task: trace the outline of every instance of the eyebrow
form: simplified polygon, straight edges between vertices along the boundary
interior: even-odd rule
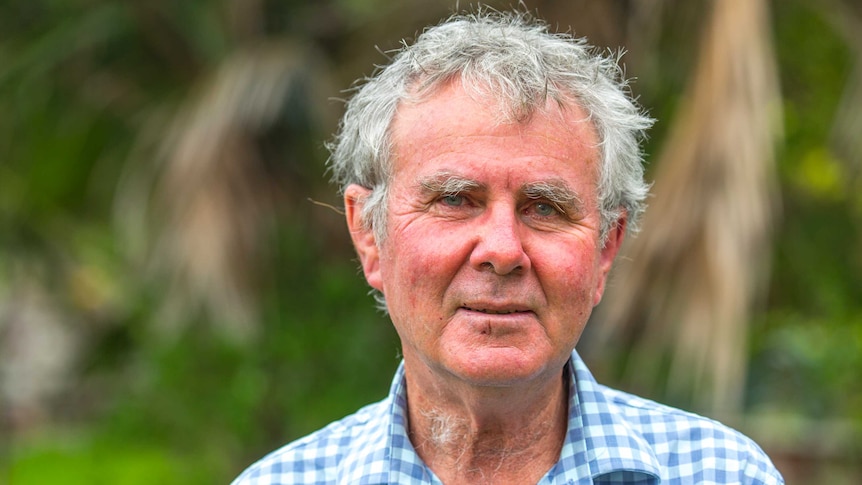
[[[585,205],[578,195],[569,186],[564,180],[557,179],[533,182],[522,185],[520,191],[527,199],[544,199],[550,202],[561,212],[569,214],[581,214],[585,212]],[[418,183],[425,193],[451,195],[473,191],[480,191],[486,188],[484,184],[448,171],[436,173],[420,179]]]
[[[549,180],[529,183],[522,186],[521,191],[528,199],[545,199],[552,203],[559,210],[565,213],[576,214],[582,214],[584,211],[584,203],[572,189],[562,180]]]
[[[424,191],[437,194],[452,195],[468,191],[475,191],[484,188],[484,185],[476,181],[455,174],[450,172],[440,172],[419,180],[419,184]]]

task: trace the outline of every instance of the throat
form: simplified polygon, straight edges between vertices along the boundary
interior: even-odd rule
[[[502,421],[481,421],[467,415],[436,407],[424,406],[419,410],[409,410],[409,437],[418,455],[444,483],[537,483],[559,459],[567,426],[568,402],[564,393],[561,399],[557,400],[551,408],[535,413],[513,413],[504,417]]]

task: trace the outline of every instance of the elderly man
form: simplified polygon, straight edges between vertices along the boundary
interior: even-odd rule
[[[598,385],[574,350],[593,307],[600,302],[610,268],[626,233],[634,230],[648,189],[643,180],[639,139],[651,123],[629,97],[615,60],[598,56],[579,39],[548,33],[546,27],[517,14],[482,14],[455,17],[425,32],[355,93],[349,104],[333,148],[331,166],[343,189],[347,222],[365,277],[390,315],[402,343],[403,360],[387,398],[272,453],[245,471],[235,484],[314,483],[506,483],[782,483],[782,478],[755,442],[712,421]]]

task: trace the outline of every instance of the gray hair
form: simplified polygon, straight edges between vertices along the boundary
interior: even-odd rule
[[[601,154],[598,189],[602,241],[624,211],[628,217],[628,230],[635,233],[649,187],[644,181],[640,142],[653,120],[644,114],[632,98],[616,56],[610,57],[599,54],[581,38],[549,32],[546,24],[519,13],[486,12],[458,15],[424,31],[412,45],[404,45],[393,57],[390,63],[360,85],[348,102],[338,132],[330,146],[331,156],[329,162],[334,181],[343,188],[352,183],[372,189],[363,206],[362,221],[374,229],[379,244],[385,239],[389,183],[392,173],[392,142],[390,128],[400,102],[405,100],[420,101],[451,81],[459,78],[464,88],[477,94],[498,99],[507,118],[513,121],[527,120],[532,113],[545,107],[548,99],[555,100],[562,109],[566,104],[576,103],[587,112],[598,135]]]

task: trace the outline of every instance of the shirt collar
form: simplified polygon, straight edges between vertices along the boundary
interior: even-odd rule
[[[620,409],[612,400],[604,386],[599,385],[575,350],[566,368],[569,375],[569,415],[568,430],[559,461],[549,473],[549,483],[578,483],[584,481],[583,477],[589,476],[594,479],[605,475],[622,472],[641,477],[646,480],[657,480],[660,475],[660,464],[650,444],[622,415]]]
[[[404,365],[403,360],[397,370],[390,391],[390,401],[389,408],[391,419],[389,426],[389,437],[387,445],[386,456],[389,463],[389,483],[441,484],[439,480],[420,458],[409,440],[407,415],[407,387],[404,375]]]
[[[539,483],[591,483],[592,479],[618,472],[627,472],[648,479],[657,479],[660,475],[660,465],[651,447],[641,434],[620,415],[620,411],[607,394],[607,389],[598,384],[578,354],[574,351],[564,371],[568,373],[569,391],[569,419],[567,433],[559,461]],[[406,483],[440,484],[439,480],[421,460],[410,442],[407,429],[407,389],[402,362],[397,369],[390,390],[388,401],[388,431],[386,441],[375,446],[385,447],[384,454],[389,483]],[[381,463],[366,463],[365,466],[379,470]],[[379,456],[377,452],[366,456]]]

